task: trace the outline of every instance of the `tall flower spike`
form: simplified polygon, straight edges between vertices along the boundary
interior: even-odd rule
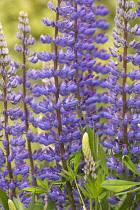
[[[69,182],[66,183],[69,197],[71,204],[73,210],[76,209],[76,208],[73,198],[71,183]],[[60,151],[62,159],[63,168],[67,171],[68,169],[67,170],[67,165],[66,161],[64,157],[65,153],[64,143],[60,141]],[[56,113],[58,122],[59,123],[58,126],[58,135],[61,136],[62,130],[61,118],[61,114],[60,109],[56,109]],[[56,94],[55,95],[56,105],[59,101],[59,81],[57,76],[54,76],[55,87],[57,90]],[[54,49],[56,60],[55,58],[54,65],[54,73],[55,73],[58,67],[58,48],[56,44],[54,42]],[[57,38],[58,34],[58,26],[55,26],[55,39]],[[59,20],[59,11],[56,11],[56,22],[60,21]],[[58,9],[60,6],[60,0],[58,0]]]
[[[117,57],[119,62],[117,63],[110,61],[108,67],[110,70],[110,75],[108,79],[107,77],[106,83],[106,87],[110,89],[109,94],[109,103],[114,104],[111,108],[108,108],[109,113],[113,116],[113,114],[116,115],[113,119],[113,125],[108,127],[108,132],[106,129],[105,133],[110,135],[114,137],[118,134],[118,140],[124,139],[123,142],[126,145],[128,145],[129,139],[128,131],[129,127],[128,123],[130,122],[130,117],[129,113],[130,109],[129,102],[130,104],[129,99],[127,101],[127,95],[129,96],[132,92],[130,88],[130,86],[128,86],[127,79],[129,77],[130,73],[128,73],[128,62],[130,59],[130,55],[128,55],[128,49],[130,45],[133,47],[134,43],[128,43],[128,38],[130,31],[129,26],[129,22],[130,20],[135,18],[136,17],[136,13],[135,11],[131,11],[132,6],[134,7],[134,4],[132,5],[132,0],[131,3],[126,0],[126,3],[124,7],[120,1],[117,6],[117,13],[115,19],[117,28],[113,28],[113,36],[115,40],[114,44],[116,48],[122,47],[123,53],[119,52],[117,49],[110,47],[110,51],[113,57]],[[120,77],[122,78],[122,87],[121,85],[118,81],[119,76]],[[122,63],[122,68],[117,66]],[[111,117],[109,117],[110,121],[111,122],[112,122]],[[121,121],[121,127],[119,128],[120,123]],[[117,111],[119,112],[115,114],[116,110]],[[104,112],[104,117],[106,117]],[[114,125],[114,120],[116,121]]]
[[[137,162],[139,154],[139,139],[140,141],[138,122],[139,124],[139,93],[138,89],[139,83],[139,69],[136,67],[139,66],[139,42],[136,42],[136,40],[129,41],[132,34],[139,35],[139,26],[137,25],[132,28],[131,27],[129,22],[137,16],[137,12],[133,9],[135,5],[134,1],[123,0],[125,1],[118,1],[115,20],[116,26],[113,31],[114,44],[115,48],[111,47],[110,50],[111,54],[117,61],[110,60],[108,67],[110,70],[110,74],[106,81],[106,86],[109,90],[109,94],[108,99],[111,105],[104,111],[99,114],[104,117],[108,118],[108,123],[104,123],[104,129],[103,133],[111,137],[105,138],[102,143],[107,149],[111,150],[110,157],[107,157],[107,164],[110,169],[116,171],[116,176],[119,177],[119,174],[124,174],[125,179],[132,179],[130,175],[130,171],[127,169],[125,167],[121,160],[116,157],[115,154],[122,153],[122,155],[132,154],[131,157],[132,160]],[[130,48],[136,49],[137,53],[133,55],[128,53]],[[129,62],[132,62],[133,68],[129,70]],[[108,111],[109,115],[106,115],[106,111]],[[130,84],[130,79],[132,81]]]
[[[21,66],[20,66],[22,70],[22,78],[21,82],[23,86],[23,90],[22,97],[24,110],[20,118],[24,123],[22,126],[23,128],[23,130],[21,130],[21,138],[20,136],[21,141],[21,145],[25,145],[25,143],[24,138],[22,141],[22,137],[24,131],[25,132],[27,140],[27,147],[28,152],[27,152],[24,150],[22,150],[23,154],[24,154],[23,157],[19,154],[18,153],[19,159],[29,158],[30,164],[30,168],[33,180],[33,184],[37,186],[34,174],[34,162],[32,158],[32,148],[31,144],[32,140],[32,136],[30,132],[30,123],[32,123],[34,122],[34,118],[31,112],[30,112],[27,104],[32,101],[32,97],[27,95],[28,90],[30,90],[31,83],[28,78],[27,75],[27,62],[29,61],[33,63],[36,63],[38,59],[37,59],[35,51],[32,53],[30,53],[29,45],[33,45],[35,43],[35,39],[32,35],[28,35],[31,29],[29,24],[28,15],[26,12],[22,11],[19,14],[19,22],[18,27],[20,30],[21,31],[17,32],[17,38],[21,40],[22,42],[22,44],[16,44],[15,46],[15,50],[22,53],[22,58],[23,60]],[[29,171],[29,168],[27,167],[28,168],[27,171]]]
[[[95,34],[96,27],[105,30],[108,26],[104,19],[95,19],[94,11],[96,8],[93,4],[93,1],[70,1],[59,1],[56,10],[50,1],[48,4],[51,9],[56,12],[56,21],[50,20],[47,18],[43,18],[42,20],[44,24],[55,28],[55,37],[51,38],[48,34],[40,36],[40,41],[44,44],[53,43],[54,49],[52,52],[44,51],[38,53],[38,58],[45,62],[52,60],[54,62],[54,66],[50,68],[46,66],[42,67],[42,71],[38,71],[33,75],[34,71],[29,72],[32,78],[38,76],[44,79],[47,78],[47,84],[43,84],[40,88],[33,87],[32,92],[42,92],[46,99],[38,105],[42,108],[37,112],[48,113],[44,116],[50,119],[45,120],[43,116],[43,121],[47,121],[47,127],[51,132],[41,136],[41,143],[45,143],[44,137],[47,136],[47,140],[53,137],[55,145],[55,149],[53,154],[55,154],[55,160],[59,162],[62,160],[64,169],[66,161],[71,154],[81,148],[81,137],[80,126],[84,127],[86,123],[93,125],[94,121],[98,122],[99,116],[92,116],[95,112],[95,103],[100,101],[100,96],[93,87],[100,85],[100,80],[98,76],[95,78],[92,72],[102,73],[106,74],[108,72],[105,66],[99,63],[95,66],[96,61],[95,61],[94,57],[104,60],[108,59],[109,55],[103,50],[99,50],[95,47],[93,42],[100,43],[105,43],[109,39],[103,35],[105,34]],[[108,13],[108,10],[103,14],[98,7],[97,9],[99,14],[104,15]],[[33,102],[32,107],[37,108],[38,104]],[[47,145],[54,143],[49,140],[45,144]],[[64,48],[63,49],[59,49],[58,45]],[[71,201],[71,196],[69,193],[69,197]],[[102,9],[106,9],[103,5]],[[43,129],[44,124],[41,123]],[[68,202],[67,197],[65,202]],[[68,186],[67,190],[71,188]],[[49,116],[51,111],[51,117]],[[70,194],[71,190],[69,190]]]
[[[10,161],[8,159],[10,155],[10,143],[8,127],[9,120],[8,113],[8,100],[9,102],[8,95],[8,88],[11,89],[11,85],[9,79],[10,74],[8,72],[8,66],[11,61],[11,58],[9,54],[8,56],[9,51],[7,47],[7,43],[6,43],[2,29],[2,25],[0,23],[0,69],[1,77],[2,77],[0,86],[1,86],[2,91],[1,92],[1,99],[3,102],[3,111],[1,112],[3,115],[3,117],[1,117],[1,121],[0,124],[1,130],[4,129],[4,134],[3,136],[4,138],[3,141],[2,140],[5,151],[6,159],[6,161],[5,159],[4,154],[1,150],[1,156],[2,162],[4,165],[5,160],[7,165],[7,175],[9,175],[8,187],[5,185],[7,181],[4,177],[2,178],[3,182],[3,186],[5,190],[5,187],[9,189],[10,185],[10,182],[11,184],[13,180],[12,165]],[[15,197],[16,196],[15,191],[15,187],[13,184],[13,188],[10,190],[12,191],[11,195]],[[1,136],[2,138],[2,135]]]

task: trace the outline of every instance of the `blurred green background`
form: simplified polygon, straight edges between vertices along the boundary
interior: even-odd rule
[[[20,43],[19,42],[16,37],[16,33],[18,30],[18,26],[17,28],[18,23],[18,19],[19,11],[24,11],[28,12],[31,27],[32,31],[31,30],[32,35],[36,38],[37,41],[35,46],[32,48],[35,48],[37,52],[38,51],[40,50],[44,50],[46,46],[45,46],[39,42],[39,40],[40,34],[44,34],[49,33],[53,36],[53,29],[42,24],[42,17],[46,17],[55,18],[55,13],[47,8],[47,6],[48,0],[0,0],[0,21],[3,25],[3,29],[10,53],[13,58],[14,59],[18,60],[19,53],[14,52],[14,46],[16,42]],[[116,4],[116,0],[103,0],[97,3],[100,4],[105,4],[110,10],[110,11],[107,17],[108,22],[110,22],[110,26],[107,32],[110,38],[110,42],[107,44],[109,45],[112,43],[111,32],[114,25],[115,8]],[[53,0],[54,4],[56,4],[57,0]]]

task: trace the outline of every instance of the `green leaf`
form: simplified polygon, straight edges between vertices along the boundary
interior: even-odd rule
[[[21,190],[24,191],[28,191],[35,192],[36,188],[37,187],[28,187]]]
[[[67,179],[69,179],[69,176],[66,175],[62,173],[58,173],[59,175]]]
[[[31,191],[31,193],[40,194],[47,193],[47,191],[41,188],[37,187],[28,187],[21,190],[24,191]]]
[[[140,172],[139,172],[134,164],[131,160],[129,156],[125,155],[126,156],[123,156],[122,160],[126,167],[136,174],[140,176]]]
[[[32,198],[29,204],[28,210],[33,210],[34,209],[35,199],[35,194],[33,194]]]
[[[47,181],[47,186],[40,178],[36,177],[37,183],[39,185],[43,188],[48,192],[49,188],[48,190],[48,183]]]
[[[101,198],[99,195],[98,199],[99,197],[99,202],[102,210],[106,210],[111,209],[109,207],[110,205],[108,201],[108,197],[110,196],[110,192],[109,191],[104,189],[105,190],[105,192],[104,191],[101,195]],[[106,193],[106,196],[105,193],[106,191]]]
[[[9,199],[7,195],[4,191],[0,189],[0,200],[1,198],[2,205],[5,210],[9,210],[8,203],[8,199]]]
[[[101,185],[101,187],[102,187],[113,192],[117,192],[115,193],[120,192],[126,190],[134,186],[139,185],[140,185],[140,182],[135,182],[122,180],[110,179],[109,180],[105,180]]]
[[[105,179],[105,175],[102,170],[99,170],[97,174],[97,177],[95,183],[97,193],[97,197],[100,195],[103,189],[101,186],[101,182],[102,184]]]
[[[107,195],[108,191],[106,191],[104,192],[98,196],[98,200],[100,201]]]
[[[127,210],[129,206],[127,203],[128,202],[123,202],[123,203],[118,210]]]
[[[106,175],[107,173],[108,175],[108,168],[106,162],[106,156],[103,148],[100,142],[99,138],[89,126],[87,126],[86,130],[88,134],[89,138],[89,141],[91,152],[93,156],[95,162],[98,162],[99,160],[100,165],[104,171]]]
[[[83,188],[78,184],[78,186],[82,192],[85,197],[90,197],[90,194]]]
[[[108,168],[106,162],[106,156],[103,148],[99,140],[99,137],[98,140],[97,140],[99,144],[99,147],[98,152],[99,150],[98,157],[98,161],[100,161],[100,165],[104,171],[107,176],[108,174]]]
[[[13,201],[17,210],[27,210],[25,206],[24,206],[20,200],[20,198],[13,198]]]
[[[131,190],[123,192],[121,192],[114,195],[120,195],[130,193],[140,190],[140,187],[136,188],[133,190]],[[139,184],[140,184],[140,183],[139,182]]]
[[[46,210],[54,210],[55,208],[55,201],[51,200],[49,200],[48,203]]]
[[[53,184],[64,184],[68,181],[70,181],[70,179],[67,179],[63,180],[59,180],[54,182]]]
[[[77,174],[80,163],[82,155],[82,154],[81,150],[79,150],[75,153],[74,162],[73,160],[74,166],[74,170],[75,176]]]
[[[69,165],[68,167],[69,171],[63,170],[70,180],[73,180],[75,178],[72,170]]]
[[[43,210],[44,208],[43,200],[41,199],[37,200],[37,201],[34,206],[34,210]]]
[[[86,189],[88,192],[90,196],[90,198],[97,198],[97,191],[96,187],[94,183],[93,183],[92,187],[89,183],[86,183],[84,184]]]

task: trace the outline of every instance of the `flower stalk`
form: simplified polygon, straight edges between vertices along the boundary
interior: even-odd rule
[[[76,77],[75,75],[77,86],[76,97],[78,100],[78,104],[77,106],[78,110],[78,114],[77,112],[78,117],[82,118],[80,117],[82,117],[81,113],[80,104],[81,101],[80,96],[79,79],[79,71],[80,70],[76,69]],[[78,36],[78,31],[77,26],[78,28],[77,23],[77,18],[75,18],[74,23],[74,34],[75,44],[76,44]],[[75,58],[75,62],[78,63],[77,51],[78,50],[74,49]],[[77,14],[77,5],[74,1],[74,5],[75,11]]]
[[[127,94],[125,90],[124,89],[126,84],[127,78],[127,59],[126,61],[127,51],[128,47],[127,44],[124,46],[123,53],[123,69],[125,72],[125,76],[123,78],[123,94],[122,92],[123,98],[123,120],[125,116],[125,115],[127,112]],[[126,42],[127,43],[128,39],[127,24],[128,22],[124,16],[124,39]],[[127,125],[126,123],[123,127],[124,133],[124,144],[128,145],[127,129]],[[127,0],[124,0],[124,4],[126,5]],[[123,11],[126,12],[126,9]]]
[[[5,123],[5,127],[6,129],[6,127],[8,124],[8,119],[7,108],[8,110],[7,101],[7,81],[6,74],[3,73],[2,76],[4,83],[5,84],[3,88],[3,98],[4,106],[5,114],[4,116],[5,120],[4,118]],[[9,174],[10,182],[13,180],[12,167],[11,162],[8,161],[8,158],[10,154],[9,136],[5,129],[5,139],[7,140],[6,152],[7,162],[7,166]],[[16,197],[15,187],[12,191],[12,196],[15,197]],[[4,73],[5,70],[5,66],[2,66],[3,70]]]
[[[21,49],[19,50],[18,49],[20,45],[15,46],[15,50],[20,51],[22,52],[22,67],[21,65],[22,71],[22,77],[23,81],[22,83],[23,93],[22,97],[23,101],[24,112],[25,120],[24,119],[25,127],[25,132],[27,139],[28,154],[29,156],[30,166],[32,177],[34,176],[34,162],[32,158],[32,151],[31,140],[28,136],[27,138],[27,134],[29,131],[30,127],[28,119],[29,115],[29,111],[27,105],[25,101],[25,99],[27,96],[26,83],[27,85],[27,80],[26,76],[27,70],[26,64],[27,66],[27,61],[26,61],[29,55],[29,50],[28,45],[34,44],[35,40],[30,34],[29,38],[27,35],[30,30],[30,27],[28,23],[29,22],[28,18],[28,14],[26,12],[22,11],[20,13],[19,20],[19,24],[18,26],[20,30],[17,34],[17,37],[22,40],[22,45]],[[33,177],[33,185],[36,186],[37,186],[36,180]]]
[[[29,129],[28,115],[28,111],[27,104],[25,102],[25,98],[27,94],[26,89],[26,57],[24,52],[25,52],[26,47],[24,41],[26,37],[26,35],[24,32],[23,48],[23,66],[24,66],[22,71],[23,73],[23,103],[24,107],[25,119],[25,126],[26,126],[25,130],[26,134],[28,133]],[[29,157],[31,169],[31,173],[33,176],[34,172],[34,162],[32,158],[32,154],[31,139],[27,138],[27,142],[28,150]],[[37,186],[37,184],[35,180],[33,180],[34,185]]]
[[[68,196],[71,204],[72,210],[76,210],[76,207],[73,197],[72,187],[70,181],[66,182],[66,184],[68,192]],[[64,146],[64,143],[59,143],[60,147],[60,151],[62,160],[62,163],[64,170],[68,171],[67,164],[66,160],[64,158],[65,150]],[[58,136],[60,136],[62,132],[61,116],[60,109],[56,109],[57,119],[59,124],[58,129]],[[55,86],[57,90],[57,91],[55,95],[56,104],[58,103],[59,99],[59,81],[58,77],[54,75]],[[54,62],[54,73],[57,69],[58,65],[58,47],[54,42],[54,49],[56,58]],[[58,28],[59,27],[55,26],[55,39],[58,35]],[[56,15],[56,23],[59,19],[59,13],[57,10]],[[58,0],[58,9],[60,6],[60,0]]]
[[[9,135],[6,129],[6,128],[8,125],[8,110],[7,93],[8,95],[7,87],[8,83],[7,70],[6,66],[10,63],[11,59],[8,54],[8,48],[4,47],[6,46],[6,42],[5,42],[3,33],[1,23],[0,25],[0,30],[1,40],[0,38],[1,44],[0,48],[1,52],[0,58],[1,62],[1,69],[2,83],[3,96],[4,112],[4,125],[5,131],[4,131],[6,144],[5,146],[6,150],[6,158],[8,173],[9,173],[10,183],[14,180],[13,179],[12,167],[11,163],[8,159],[8,158],[10,154],[10,144]],[[16,195],[15,188],[13,188],[12,191],[12,197],[15,197]]]

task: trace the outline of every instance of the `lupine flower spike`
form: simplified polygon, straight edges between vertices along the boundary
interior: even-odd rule
[[[140,65],[139,58],[139,43],[134,40],[130,41],[131,35],[140,35],[139,28],[139,24],[131,28],[130,21],[140,15],[138,9],[137,13],[134,9],[135,5],[134,1],[130,1],[126,0],[122,1],[118,0],[116,11],[116,15],[115,20],[116,26],[113,30],[114,46],[116,48],[110,47],[111,56],[118,60],[116,61],[110,60],[108,67],[110,70],[110,74],[106,81],[106,86],[109,90],[108,100],[112,106],[106,108],[105,112],[100,113],[108,119],[109,123],[105,123],[103,133],[109,136],[104,138],[102,143],[110,151],[110,157],[107,157],[107,164],[110,169],[115,171],[117,177],[123,173],[125,178],[129,176],[129,180],[133,178],[129,175],[132,173],[123,165],[122,160],[117,158],[116,154],[120,154],[124,155],[131,154],[131,159],[136,162],[140,153],[139,152],[139,148],[140,132],[138,124],[139,124],[139,110],[140,106],[139,93],[140,93],[138,89],[139,85],[139,69],[136,67]],[[136,50],[136,54],[129,54],[129,49],[132,49]],[[130,63],[131,62],[133,66],[133,69],[129,69]],[[105,113],[108,112],[108,114]]]
[[[12,67],[8,69],[8,67],[11,61],[11,57],[12,56],[8,55],[9,51],[7,47],[7,43],[6,43],[2,29],[2,25],[0,23],[0,73],[2,78],[1,81],[0,85],[1,87],[0,96],[0,100],[3,101],[3,111],[1,112],[2,116],[0,119],[0,128],[1,132],[4,128],[4,132],[1,133],[1,138],[3,137],[2,143],[3,143],[4,148],[5,152],[5,156],[1,148],[0,152],[1,156],[0,164],[1,168],[4,167],[4,171],[2,172],[0,178],[2,179],[0,180],[1,186],[2,188],[11,190],[12,191],[11,195],[14,196],[16,196],[15,192],[15,188],[14,179],[12,171],[12,165],[10,159],[10,140],[9,136],[10,132],[9,120],[8,111],[8,104],[10,100],[11,94],[12,83],[10,81],[10,76],[15,73],[15,71]],[[7,175],[9,175],[9,180],[4,177]],[[5,168],[4,164],[6,160],[6,162],[7,166]],[[6,155],[6,159],[5,157]]]
[[[48,84],[43,84],[42,89],[45,99],[42,104],[44,106],[39,110],[45,113],[42,108],[47,105],[46,118],[50,118],[47,121],[47,129],[51,131],[45,135],[49,139],[48,146],[55,142],[55,147],[53,157],[58,163],[62,160],[63,169],[67,170],[66,163],[71,153],[76,152],[81,146],[81,137],[80,126],[84,127],[88,123],[93,126],[94,122],[98,122],[99,116],[95,114],[95,103],[100,102],[102,98],[93,87],[101,84],[98,76],[95,78],[92,72],[107,74],[106,66],[99,63],[95,64],[96,62],[95,57],[102,60],[107,60],[110,55],[104,50],[100,50],[94,45],[93,41],[96,40],[96,43],[105,43],[109,38],[103,34],[96,34],[96,28],[105,30],[109,25],[103,18],[95,19],[94,12],[102,16],[106,15],[109,11],[102,5],[103,11],[100,10],[100,6],[94,7],[94,0],[86,1],[61,1],[59,0],[56,9],[53,4],[49,0],[48,5],[50,9],[56,12],[56,21],[43,18],[42,20],[45,25],[55,28],[55,37],[51,38],[48,34],[40,36],[40,41],[44,44],[53,44],[53,52],[42,51],[37,54],[39,60],[44,61],[45,65],[42,69],[42,72],[38,75],[42,78],[47,78]],[[68,194],[74,209],[72,194],[71,195],[72,189],[68,182],[67,185]],[[49,68],[45,62],[50,61],[51,59],[54,63],[54,66]],[[44,91],[43,87],[47,87],[48,91]],[[63,47],[63,50],[58,48]],[[52,129],[54,125],[55,130]]]
[[[36,183],[34,175],[34,163],[32,157],[32,150],[31,143],[32,139],[30,133],[30,128],[29,124],[33,122],[34,118],[29,110],[28,106],[27,105],[32,99],[33,98],[29,97],[27,93],[30,88],[31,84],[27,76],[27,62],[28,60],[33,63],[36,63],[38,59],[35,56],[35,52],[31,53],[30,54],[29,45],[33,45],[35,43],[35,39],[32,35],[28,35],[31,29],[29,24],[28,15],[26,12],[22,11],[21,11],[19,15],[19,22],[18,27],[20,30],[21,31],[17,32],[17,38],[21,40],[22,42],[22,44],[16,44],[15,46],[15,50],[22,53],[23,57],[23,62],[20,67],[21,67],[22,71],[22,77],[21,82],[23,86],[23,91],[22,96],[24,107],[23,115],[21,116],[21,120],[25,122],[24,126],[25,132],[27,139],[27,146],[28,150],[27,154],[27,158],[29,158],[30,162],[30,167],[33,180],[33,181],[36,186]],[[25,143],[24,141],[23,144]]]

